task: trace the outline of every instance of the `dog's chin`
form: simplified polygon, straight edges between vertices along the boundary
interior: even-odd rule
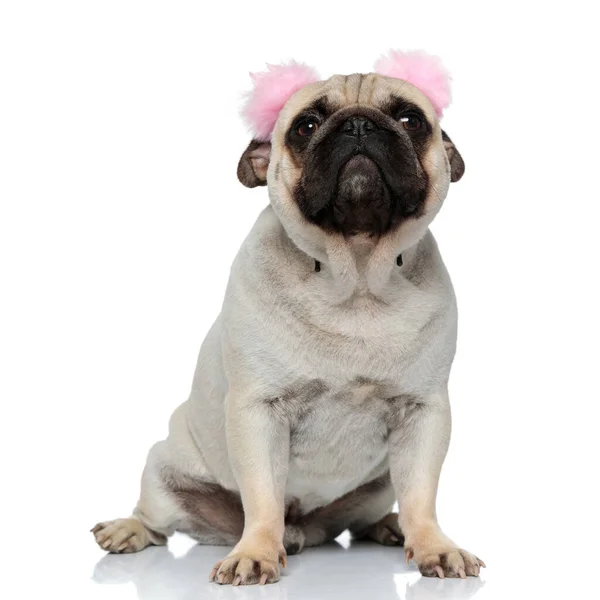
[[[343,233],[349,235],[363,233],[375,235],[379,234],[387,229],[391,215],[391,196],[377,164],[370,157],[360,154],[351,158],[340,170],[338,176],[337,188],[332,207],[335,221]]]

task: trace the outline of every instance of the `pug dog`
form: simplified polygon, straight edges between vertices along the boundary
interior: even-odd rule
[[[114,553],[137,552],[152,544],[161,546],[174,531],[185,532],[201,543],[234,547],[212,570],[209,581],[234,585],[276,583],[288,556],[332,540],[347,529],[355,538],[404,547],[406,560],[414,560],[423,576],[446,577],[478,576],[484,562],[449,539],[437,524],[435,507],[438,481],[450,439],[451,417],[447,384],[456,344],[457,312],[452,285],[429,226],[445,198],[450,184],[463,176],[464,160],[440,125],[440,115],[449,101],[449,79],[441,65],[428,55],[394,53],[372,74],[335,75],[323,81],[300,64],[283,65],[255,78],[255,89],[246,111],[256,134],[239,161],[238,178],[246,187],[268,186],[270,204],[261,213],[234,260],[221,312],[202,343],[190,396],[171,416],[168,438],[151,447],[142,477],[140,497],[131,517],[98,523],[92,530],[99,547]]]

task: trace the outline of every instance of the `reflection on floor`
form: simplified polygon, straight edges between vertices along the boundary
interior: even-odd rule
[[[339,598],[370,600],[429,600],[447,598],[466,599],[475,596],[485,583],[479,578],[438,580],[421,577],[415,566],[405,564],[403,550],[365,542],[350,543],[347,537],[341,536],[338,541],[323,547],[306,549],[302,554],[290,557],[288,567],[283,572],[281,582],[262,587],[252,586],[234,588],[207,582],[212,565],[227,553],[227,548],[193,545],[185,536],[175,536],[168,547],[151,547],[137,554],[123,555],[106,555],[96,565],[93,576],[94,581],[99,584],[134,583],[139,600],[175,600],[209,598],[244,600],[249,597],[264,600],[289,600]]]

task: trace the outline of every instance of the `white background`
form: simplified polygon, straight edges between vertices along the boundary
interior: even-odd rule
[[[376,598],[467,598],[598,597],[598,349],[599,195],[597,21],[583,2],[255,2],[3,1],[0,5],[0,360],[3,594],[7,597],[120,598],[163,598],[234,597],[303,598],[300,581],[312,581],[314,598],[345,597],[349,587],[391,584]],[[102,555],[87,530],[98,520],[128,515],[137,500],[138,481],[149,445],[165,436],[169,414],[187,395],[200,342],[219,311],[232,258],[267,198],[265,189],[246,190],[235,179],[237,160],[250,139],[239,117],[241,93],[249,88],[248,72],[292,57],[316,66],[323,75],[370,70],[375,58],[389,48],[423,48],[442,57],[454,76],[454,102],[443,123],[466,160],[466,177],[453,186],[433,229],[454,281],[460,308],[459,346],[451,381],[454,423],[453,439],[442,477],[438,503],[439,520],[452,538],[487,561],[482,582],[421,581],[414,567],[405,567],[401,550],[365,550],[358,563],[311,551],[291,559],[287,577],[274,587],[237,590],[206,584],[209,563],[225,552],[215,548],[171,563],[160,554],[159,568],[142,569],[137,562],[103,562],[91,576]],[[177,537],[171,551],[179,557],[191,544]]]

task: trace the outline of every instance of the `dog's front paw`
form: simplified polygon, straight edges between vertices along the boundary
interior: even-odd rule
[[[283,567],[287,566],[286,553],[282,546],[278,551],[276,547],[272,549],[263,545],[249,544],[241,541],[226,558],[215,565],[209,577],[209,581],[214,581],[220,584],[244,585],[273,583],[278,581],[280,577],[280,563]]]
[[[405,549],[407,561],[413,559],[416,563],[422,575],[428,577],[437,577],[441,578],[450,577],[455,577],[465,578],[468,576],[479,576],[480,568],[486,566],[484,562],[474,555],[462,549],[450,547],[440,548],[417,548],[407,547]]]

